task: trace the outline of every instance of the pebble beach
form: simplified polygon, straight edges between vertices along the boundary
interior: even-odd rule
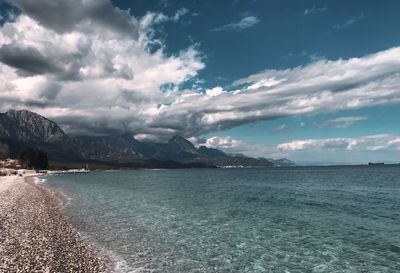
[[[24,272],[28,273],[39,272],[55,272],[59,273],[66,272],[84,272],[88,273],[107,272],[107,264],[105,259],[96,254],[80,237],[78,233],[68,222],[61,210],[62,202],[53,192],[34,183],[33,177],[8,176],[0,178],[0,273]]]

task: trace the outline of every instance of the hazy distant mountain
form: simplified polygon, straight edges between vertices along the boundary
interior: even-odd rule
[[[202,146],[197,149],[191,142],[180,136],[175,136],[166,143],[148,142],[142,142],[135,139],[132,133],[126,133],[96,137],[90,136],[70,137],[55,123],[35,113],[28,111],[16,111],[12,110],[0,115],[0,143],[7,146],[11,156],[17,156],[28,147],[35,147],[46,151],[50,160],[61,162],[103,162],[109,164],[121,164],[125,166],[156,167],[177,167],[188,166],[192,167],[207,166],[230,166],[257,167],[290,166],[295,165],[291,161],[286,159],[274,160],[262,158],[253,158],[242,155],[229,155],[217,149]]]
[[[269,160],[271,162],[273,162],[275,166],[280,167],[285,167],[296,166],[296,164],[292,161],[288,159],[284,158],[280,159],[276,159],[278,160],[270,159],[266,159]]]
[[[200,146],[198,150],[198,151],[202,156],[209,157],[224,157],[228,155],[222,151],[217,149],[211,148],[209,148],[205,146]]]

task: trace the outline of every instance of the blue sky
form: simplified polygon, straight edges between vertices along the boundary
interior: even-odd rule
[[[400,162],[400,127],[396,124],[400,112],[399,65],[400,27],[400,1],[246,1],[242,0],[222,1],[155,1],[151,0],[133,1],[59,1],[39,0],[33,4],[23,0],[11,0],[0,4],[0,56],[2,76],[10,83],[0,87],[0,92],[3,102],[0,106],[3,111],[12,108],[27,108],[47,116],[60,123],[66,131],[72,134],[104,134],[124,130],[132,131],[139,139],[157,139],[161,141],[175,134],[181,134],[196,143],[223,149],[228,152],[270,157],[287,157],[299,162],[344,163],[364,163],[370,161]],[[63,23],[51,15],[63,11]]]
[[[129,1],[112,1],[117,5],[123,8],[131,8],[131,12],[137,16],[142,16],[149,11],[162,12],[172,14],[182,7],[188,8],[188,13],[183,17],[181,22],[177,24],[170,23],[163,26],[165,42],[168,52],[176,52],[195,43],[199,43],[200,51],[205,53],[207,68],[200,72],[200,77],[204,77],[207,81],[206,86],[212,87],[218,84],[229,84],[234,81],[265,69],[281,69],[290,68],[308,63],[315,58],[326,58],[331,60],[342,58],[361,57],[365,55],[387,49],[398,45],[400,41],[400,31],[398,27],[400,20],[398,14],[400,7],[399,1],[382,1],[378,3],[374,1],[296,1],[290,0],[274,1],[155,1],[139,1],[134,5]],[[259,22],[243,30],[214,32],[210,30],[232,23],[237,23],[243,18],[252,16],[258,18]]]

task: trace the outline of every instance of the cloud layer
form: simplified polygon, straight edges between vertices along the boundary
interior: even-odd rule
[[[157,117],[154,122],[164,123],[176,120],[179,125],[178,129],[190,135],[199,135],[213,131],[227,129],[235,126],[260,120],[276,119],[283,117],[311,114],[335,112],[341,110],[356,109],[364,107],[400,103],[400,48],[393,48],[388,50],[360,58],[333,61],[321,60],[305,66],[284,70],[267,70],[240,80],[236,82],[237,90],[230,91],[219,88],[204,94],[200,94],[190,91],[185,92],[178,100],[165,107],[161,108]]]
[[[305,160],[314,160],[321,163],[329,158],[337,163],[364,163],[378,159],[387,158],[387,152],[392,153],[396,155],[400,150],[400,136],[389,134],[378,134],[376,135],[369,135],[356,138],[333,138],[311,139],[305,139],[295,140],[271,146],[257,143],[253,143],[235,139],[231,137],[221,137],[215,136],[204,139],[192,139],[193,143],[219,149],[232,154],[243,153],[255,157],[264,157],[267,155],[271,158],[287,158]],[[311,155],[320,155],[317,157],[304,157],[304,155]],[[356,153],[360,156],[354,157],[348,155]]]
[[[337,128],[335,129],[342,128],[346,128],[352,125],[357,122],[367,120],[368,118],[369,117],[361,116],[349,116],[347,117],[340,117],[333,119],[328,120],[318,124],[318,127],[323,128]]]
[[[143,138],[165,138],[176,134],[191,137],[229,128],[259,120],[360,108],[365,107],[400,103],[400,46],[366,56],[344,60],[319,60],[307,65],[284,70],[267,70],[236,81],[232,91],[218,86],[209,90],[179,89],[183,84],[196,77],[205,66],[198,48],[194,45],[175,55],[168,55],[162,42],[156,38],[154,28],[159,24],[178,21],[188,11],[184,8],[170,16],[150,12],[142,18],[135,18],[127,12],[112,6],[108,0],[87,0],[57,1],[43,0],[33,1],[11,0],[23,12],[15,20],[4,24],[0,29],[0,107],[3,111],[12,108],[26,108],[44,115],[60,123],[66,131],[74,133],[109,133],[115,131],[131,131]],[[242,29],[256,24],[259,19],[247,17],[233,25]],[[52,15],[55,9],[63,11],[63,17]]]
[[[382,134],[378,135],[374,135],[366,136],[358,138],[337,138],[319,139],[315,139],[297,140],[285,143],[279,144],[277,147],[279,150],[287,152],[310,150],[316,150],[321,151],[325,150],[348,151],[400,151],[400,136],[391,135],[387,134]]]

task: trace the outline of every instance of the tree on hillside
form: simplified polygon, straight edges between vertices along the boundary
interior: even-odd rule
[[[9,149],[7,144],[0,143],[0,159],[6,159],[9,155]]]
[[[48,158],[46,154],[42,151],[38,149],[32,148],[27,148],[20,156],[20,162],[22,166],[22,167],[30,169],[30,168],[37,169],[47,169],[48,167]]]

